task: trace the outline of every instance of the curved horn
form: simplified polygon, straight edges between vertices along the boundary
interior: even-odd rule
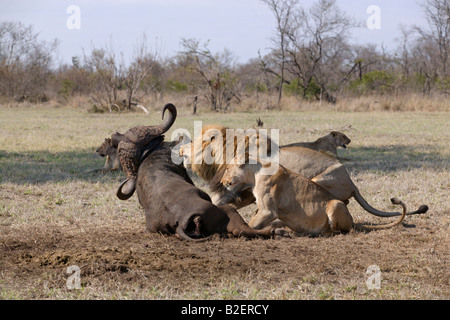
[[[164,106],[162,114],[162,119],[164,119],[164,115],[166,110],[169,110],[169,116],[167,117],[166,118],[162,124],[158,126],[158,134],[160,135],[168,131],[175,121],[175,120],[177,116],[177,112],[176,108],[173,104],[169,103]]]
[[[135,190],[135,182],[131,181],[131,186],[125,189],[131,189],[124,192],[122,189],[126,183],[130,181],[130,179],[128,178],[122,182],[117,190],[116,195],[120,200],[126,200],[130,198],[133,194]]]

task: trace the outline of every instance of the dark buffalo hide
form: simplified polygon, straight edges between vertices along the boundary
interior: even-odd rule
[[[139,167],[136,187],[138,198],[145,211],[147,231],[154,233],[171,234],[177,234],[182,238],[190,240],[202,239],[214,234],[226,234],[230,233],[235,236],[258,237],[269,237],[273,234],[271,230],[255,230],[250,228],[235,209],[227,205],[218,207],[213,204],[208,194],[196,187],[188,175],[185,168],[172,162],[170,149],[161,146],[148,154]]]

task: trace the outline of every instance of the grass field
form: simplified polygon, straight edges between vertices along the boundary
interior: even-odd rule
[[[176,128],[185,128],[193,133],[193,122],[214,123],[245,129],[255,126],[258,116],[263,120],[265,128],[280,128],[280,144],[298,141],[312,141],[332,130],[342,131],[353,140],[348,149],[338,151],[340,155],[353,160],[345,164],[353,180],[370,204],[381,210],[394,210],[388,199],[394,196],[403,200],[411,210],[425,203],[431,208],[427,214],[407,217],[402,225],[391,229],[366,233],[353,231],[346,235],[312,238],[304,236],[270,240],[216,239],[203,243],[189,243],[176,238],[146,233],[144,215],[135,195],[129,201],[119,201],[114,192],[124,177],[123,172],[104,173],[88,171],[103,167],[104,161],[94,151],[113,131],[124,131],[133,126],[156,124],[161,121],[161,113],[92,114],[80,109],[42,107],[0,108],[0,298],[5,299],[449,299],[449,268],[450,112],[413,112],[255,111],[235,113],[202,113],[194,116],[182,108],[174,125],[166,137]],[[367,213],[353,199],[348,207],[356,222],[386,222]],[[370,289],[366,283],[366,269],[375,264],[381,269],[381,289]],[[81,289],[68,289],[66,283],[69,276],[66,269],[73,264],[80,268]],[[246,220],[254,210],[254,206],[240,210]],[[196,177],[196,184],[204,188],[205,184]]]

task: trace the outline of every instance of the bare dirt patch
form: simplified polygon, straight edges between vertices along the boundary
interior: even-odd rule
[[[22,287],[21,298],[66,298],[75,295],[79,298],[215,298],[238,299],[257,298],[292,299],[308,298],[317,299],[344,298],[400,298],[439,299],[448,298],[448,241],[442,237],[442,230],[399,227],[389,230],[368,233],[354,232],[329,238],[311,238],[304,236],[271,240],[215,239],[205,243],[194,243],[182,241],[175,237],[146,233],[141,226],[121,228],[95,228],[84,231],[60,229],[50,226],[45,229],[17,230],[12,233],[3,233],[0,238],[1,270],[3,277],[3,291]],[[380,266],[382,281],[380,290],[369,290],[366,284],[366,270],[371,264]],[[78,266],[81,271],[81,290],[68,290],[66,283],[68,278],[67,267],[72,265]]]

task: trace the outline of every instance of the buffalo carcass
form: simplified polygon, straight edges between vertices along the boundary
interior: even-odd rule
[[[213,204],[208,194],[197,188],[189,177],[184,166],[173,162],[171,149],[163,143],[164,138],[163,133],[167,131],[174,122],[177,114],[175,106],[171,104],[167,104],[162,111],[169,110],[170,115],[162,125],[132,128],[123,135],[118,133],[113,135],[111,139],[118,145],[120,161],[128,178],[118,187],[117,195],[122,201],[130,198],[136,188],[139,201],[144,208],[145,212],[147,228],[148,232],[157,232],[165,234],[178,234],[181,238],[189,240],[202,240],[210,235],[230,233],[235,236],[256,237],[270,237],[274,233],[270,230],[253,230],[245,222],[236,210],[227,205],[218,207]]]
[[[256,237],[263,237],[268,238],[272,236],[272,230],[255,230],[250,228],[236,210],[228,205],[218,207],[213,204],[208,194],[196,187],[188,175],[184,166],[173,163],[170,149],[159,145],[155,150],[151,151],[140,165],[137,178],[136,189],[140,204],[144,207],[147,231],[155,233],[170,234],[176,234],[186,240],[200,240],[214,234],[223,234],[230,233],[235,236]]]
[[[213,204],[208,194],[196,187],[188,175],[184,166],[173,163],[170,149],[160,145],[150,152],[140,166],[137,177],[136,190],[139,201],[144,208],[147,227],[147,231],[165,234],[176,234],[186,240],[198,240],[214,234],[223,234],[230,233],[235,236],[256,237],[269,237],[273,234],[271,230],[252,230],[235,209],[227,205],[218,207]]]

